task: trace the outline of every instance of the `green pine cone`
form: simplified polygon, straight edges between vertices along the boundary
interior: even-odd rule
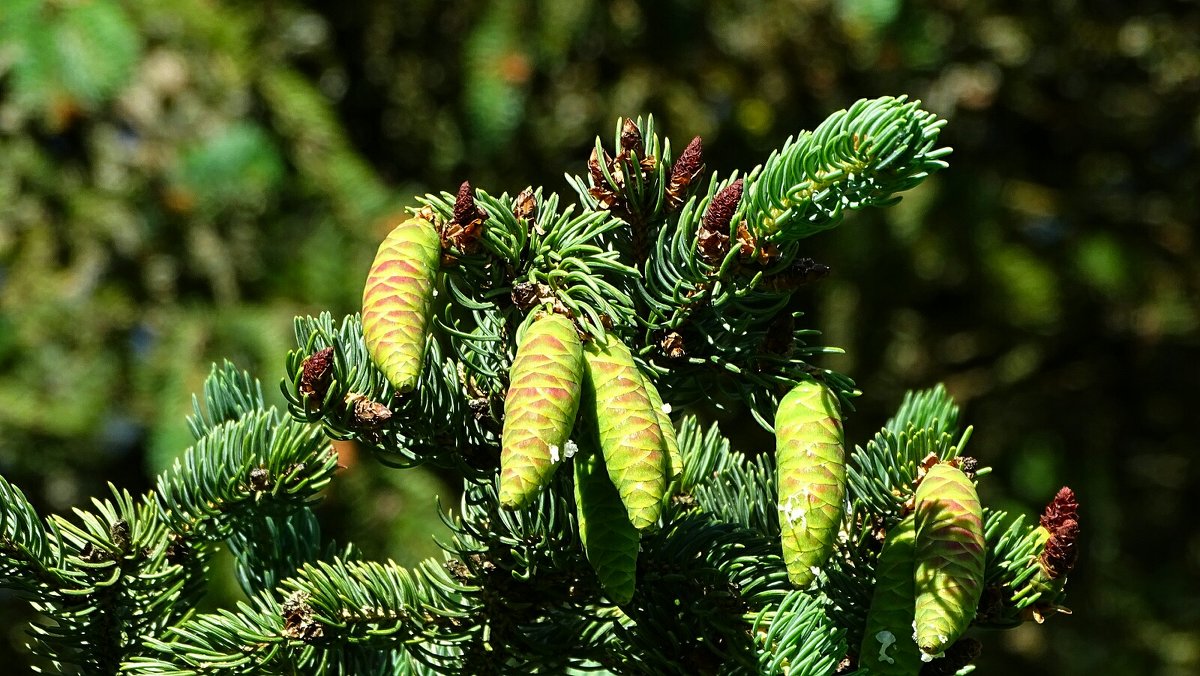
[[[611,480],[616,487],[633,525],[640,530],[650,527],[658,520],[667,485],[666,456],[661,426],[638,369],[629,350],[614,336],[610,335],[603,339],[596,339],[585,347],[586,380],[585,393],[592,408],[599,443]]]
[[[930,469],[918,487],[915,495],[916,549],[915,585],[916,591],[915,616],[917,644],[923,652],[933,655],[941,653],[958,639],[975,617],[984,582],[985,546],[982,510],[974,484],[962,471],[948,464],[938,464]]]
[[[561,459],[565,458],[565,448],[578,412],[583,376],[583,348],[572,321],[560,315],[548,314],[534,320],[523,333],[510,372],[510,384],[505,401],[505,413],[502,436],[500,487],[499,498],[502,506],[513,508],[524,506],[549,482]]]
[[[821,383],[810,380],[797,384],[780,402],[775,419],[778,504],[783,554],[790,581],[798,588],[807,587],[833,551],[844,508],[846,477],[844,446],[839,403],[835,395]]]
[[[365,343],[373,360],[398,392],[405,393],[416,388],[421,371],[429,323],[432,313],[434,289],[441,254],[440,238],[434,225],[423,218],[412,218],[396,226],[380,245],[366,282],[363,295],[362,322]]]
[[[676,481],[682,474],[683,465],[674,426],[659,392],[649,377],[644,374],[640,374],[648,396],[658,418],[661,433],[663,437],[666,453],[668,482]]]
[[[617,604],[625,604],[632,600],[635,588],[637,559],[639,548],[639,533],[629,520],[619,495],[609,479],[603,459],[595,452],[586,457],[576,456],[574,460],[575,495],[580,534],[586,555],[607,595]]]
[[[875,572],[876,582],[859,655],[859,665],[873,675],[886,676],[916,676],[922,668],[921,654],[913,638],[915,595],[914,573],[915,567],[915,519],[911,514],[890,530],[880,553]]]

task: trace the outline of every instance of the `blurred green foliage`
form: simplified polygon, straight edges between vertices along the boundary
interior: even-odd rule
[[[280,371],[294,313],[353,312],[375,244],[413,193],[453,188],[464,179],[495,193],[539,184],[564,192],[563,172],[582,173],[593,135],[608,132],[615,116],[651,113],[677,145],[701,134],[709,170],[749,169],[786,138],[861,96],[908,93],[947,119],[952,168],[885,211],[864,214],[806,244],[835,274],[812,291],[808,311],[847,354],[829,365],[854,375],[865,392],[847,428],[861,443],[907,390],[944,380],[977,430],[970,451],[997,470],[990,502],[1032,514],[1062,482],[1075,488],[1083,503],[1085,547],[1070,597],[1076,614],[1030,632],[1016,630],[981,659],[981,673],[1071,674],[1102,673],[1189,674],[1200,670],[1200,537],[1187,512],[1200,481],[1188,420],[1200,406],[1200,261],[1195,226],[1200,204],[1200,7],[1188,3],[1061,0],[1052,3],[748,0],[383,2],[156,0],[7,0],[0,11],[0,470],[46,509],[61,510],[99,492],[105,480],[135,489],[188,442],[183,418],[212,361],[226,357],[268,381]],[[379,556],[428,552],[434,491],[451,498],[437,478],[355,465],[322,517]]]

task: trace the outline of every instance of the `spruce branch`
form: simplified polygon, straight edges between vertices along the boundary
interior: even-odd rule
[[[759,674],[786,674],[790,676],[815,676],[833,674],[846,651],[845,631],[837,628],[827,617],[825,599],[798,591],[791,591],[773,610],[760,612],[753,625],[756,642],[761,646],[757,668]]]
[[[273,590],[286,578],[293,576],[304,564],[337,558],[352,560],[360,557],[352,544],[340,548],[332,543],[323,543],[320,527],[311,508],[301,507],[281,516],[269,516],[247,523],[233,534],[226,542],[236,561],[236,577],[243,591],[250,597]]]
[[[702,510],[723,522],[735,524],[766,536],[777,536],[780,528],[778,514],[772,499],[748,500],[747,496],[774,496],[776,492],[774,462],[769,455],[759,455],[752,459],[747,458],[739,453],[730,451],[724,456],[728,459],[719,470],[712,473],[711,478],[692,489],[691,496]]]
[[[906,395],[904,402],[898,411],[865,447],[855,447],[847,477],[850,498],[864,511],[882,517],[881,526],[889,527],[901,517],[915,491],[916,483],[929,463],[956,459],[969,440],[972,431],[969,427],[959,436],[956,427],[958,408],[941,385],[932,389]],[[975,470],[977,475],[987,470]]]
[[[63,565],[61,558],[63,549],[61,536],[54,521],[48,521],[44,527],[39,516],[22,491],[0,476],[0,587],[35,595],[68,582],[62,573]]]
[[[610,649],[630,673],[707,673],[726,663],[751,671],[757,661],[749,629],[760,610],[782,599],[790,588],[776,542],[733,524],[722,523],[700,512],[679,517],[661,531],[643,539],[643,547],[639,562],[639,586],[632,603],[623,609],[632,622],[613,627],[617,640]]]
[[[846,210],[894,204],[900,198],[895,194],[913,188],[931,174],[948,166],[943,159],[951,150],[936,147],[939,133],[946,121],[920,108],[920,101],[907,102],[906,97],[859,100],[848,109],[833,114],[811,132],[802,133],[771,154],[766,163],[748,175],[745,198],[735,220],[745,219],[753,237],[776,244],[792,242],[840,224]]]
[[[194,439],[198,441],[222,423],[236,420],[249,413],[265,408],[265,402],[260,383],[245,371],[240,371],[230,361],[225,361],[219,369],[215,363],[204,383],[203,406],[199,397],[193,396],[193,414],[188,417],[187,422]]]
[[[399,395],[372,361],[363,340],[361,321],[357,315],[345,317],[337,327],[328,312],[315,317],[297,318],[295,328],[299,349],[289,352],[286,363],[287,375],[280,384],[293,419],[320,423],[324,433],[335,439],[355,439],[370,448],[382,462],[394,467],[410,467],[428,463],[461,471],[471,476],[482,477],[496,465],[494,460],[486,450],[498,442],[498,432],[487,410],[492,391],[479,392],[479,378],[466,378],[458,366],[474,359],[459,354],[460,360],[444,357],[439,342],[430,340],[427,345],[419,385],[411,394]],[[306,391],[306,379],[323,383],[322,390]],[[495,349],[479,350],[480,358],[497,359]],[[481,397],[485,406],[480,410],[474,404]],[[464,340],[454,345],[474,344]]]
[[[588,162],[588,178],[567,176],[585,206],[594,211],[608,211],[617,216],[629,229],[628,245],[633,260],[640,265],[649,255],[647,247],[654,240],[657,223],[671,203],[680,201],[681,194],[700,171],[697,160],[698,147],[689,146],[692,152],[677,174],[673,170],[669,140],[661,140],[656,132],[653,116],[642,119],[618,118],[613,143],[615,155],[610,155],[598,136]]]
[[[298,318],[281,385],[288,413],[268,409],[258,382],[228,363],[213,368],[187,422],[196,443],[141,498],[120,491],[90,508],[42,522],[22,493],[0,478],[0,584],[23,592],[46,618],[33,627],[33,650],[59,672],[140,674],[395,673],[833,674],[854,670],[868,626],[884,626],[872,606],[877,588],[894,590],[890,617],[907,616],[905,590],[950,555],[906,559],[883,542],[900,542],[916,497],[970,519],[978,565],[958,576],[984,588],[983,601],[958,604],[954,635],[968,626],[1007,627],[1059,611],[1079,532],[1078,503],[1068,488],[1057,494],[1036,526],[980,507],[972,483],[987,472],[961,454],[972,430],[958,431],[958,408],[942,387],[909,394],[885,427],[849,457],[848,476],[802,477],[819,450],[841,463],[845,450],[840,418],[856,391],[849,377],[811,363],[829,351],[803,323],[800,290],[829,271],[804,253],[801,238],[839,222],[845,210],[888,203],[945,164],[935,142],[943,122],[903,98],[862,101],[793,140],[752,173],[704,176],[701,142],[695,138],[676,162],[650,120],[620,120],[610,151],[598,140],[585,178],[570,178],[583,208],[565,206],[539,188],[496,197],[463,182],[455,193],[427,194],[372,269],[374,299],[365,302],[370,350],[360,316]],[[326,438],[360,442],[384,464],[404,468],[427,463],[462,475],[462,499],[453,513],[439,513],[451,531],[442,557],[411,567],[363,559],[355,548],[323,538],[312,506],[334,478],[338,460]],[[526,388],[575,402],[550,425],[529,424],[552,464],[575,462],[574,471],[539,472],[519,500],[501,501],[499,463],[522,407],[505,399],[510,387],[527,379],[514,366],[531,330],[549,314],[544,340],[567,348],[535,355],[557,364],[578,354],[584,370]],[[803,464],[734,450],[721,430],[683,409],[699,399],[716,408],[741,407],[769,431],[780,417],[781,440]],[[230,549],[247,602],[197,614],[209,562],[222,544]],[[966,639],[953,644],[921,673],[969,670],[978,645]],[[808,503],[783,525],[816,556],[798,565],[781,544],[780,509]],[[804,417],[780,400],[800,382],[830,400]],[[938,478],[949,474],[970,505],[936,495]],[[391,267],[420,263],[420,275],[388,275]],[[387,295],[409,280],[403,304]],[[636,496],[638,520],[630,519],[626,496]],[[825,497],[819,515],[810,511],[819,490]]]
[[[543,198],[540,189],[531,193],[537,210],[530,216],[523,215],[528,207],[522,195],[493,197],[482,191],[476,191],[475,200],[490,217],[480,244],[489,256],[463,257],[456,268],[446,275],[455,300],[465,301],[463,307],[479,310],[499,310],[498,304],[512,297],[520,284],[537,290],[537,304],[548,303],[575,318],[592,335],[602,335],[606,325],[633,321],[632,302],[624,288],[637,272],[620,261],[620,252],[605,243],[604,236],[623,224],[606,212],[584,210],[576,215],[572,205],[559,212],[559,198],[555,193]],[[437,195],[427,195],[421,200],[438,221],[453,218],[453,202],[448,192]]]
[[[256,514],[289,511],[309,503],[330,481],[337,466],[337,455],[315,428],[285,419],[273,409],[250,412],[235,421],[223,422],[212,429],[160,476],[157,482],[157,500],[173,531],[190,539],[213,541],[229,537],[239,522]]]
[[[906,432],[911,427],[930,429],[934,437],[940,432],[954,434],[957,429],[959,410],[957,405],[941,383],[932,388],[916,391],[910,391],[906,393],[897,411],[885,424],[885,428],[894,433]]]
[[[128,661],[126,671],[145,674],[196,673],[250,674],[257,673],[385,673],[403,660],[393,653],[405,651],[408,658],[440,672],[458,661],[452,650],[447,650],[459,636],[456,626],[469,607],[461,605],[460,593],[468,588],[456,583],[439,565],[428,561],[409,571],[396,565],[336,559],[303,566],[297,575],[281,582],[278,592],[256,595],[250,603],[239,603],[236,612],[226,610],[196,616],[166,632],[165,636],[146,641],[151,654]]]
[[[810,363],[819,355],[839,352],[836,348],[809,344],[816,333],[795,321],[803,315],[791,308],[796,285],[778,280],[795,278],[796,247],[771,267],[740,259],[741,247],[729,247],[729,221],[738,204],[740,179],[736,174],[722,180],[713,175],[706,190],[684,204],[678,214],[658,231],[658,241],[644,265],[644,275],[633,291],[639,305],[647,309],[640,317],[644,347],[640,353],[656,376],[671,375],[663,380],[664,397],[681,406],[703,400],[726,406],[736,403],[748,405],[755,418],[767,430],[780,393],[814,371],[834,386],[847,408],[855,386],[848,378],[835,372],[816,368]]]
[[[985,533],[988,545],[984,593],[977,622],[984,626],[1006,628],[1031,620],[1040,623],[1056,612],[1071,613],[1063,604],[1065,583],[1075,561],[1078,532],[1078,504],[1072,491],[1065,487],[1050,501],[1037,526],[1025,524],[1024,515],[1012,519],[1004,512],[986,510]]]
[[[156,504],[148,495],[138,499],[114,487],[112,500],[93,500],[93,511],[74,509],[74,521],[57,515],[50,518],[61,548],[61,574],[68,584],[46,589],[31,604],[44,618],[31,626],[31,651],[59,673],[113,673],[122,661],[141,652],[140,637],[157,633],[186,614],[194,599],[186,569],[172,562],[166,527]]]

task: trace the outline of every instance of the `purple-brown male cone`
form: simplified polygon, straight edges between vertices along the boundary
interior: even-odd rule
[[[672,167],[666,193],[668,208],[673,211],[678,209],[686,198],[689,186],[698,178],[704,168],[702,154],[702,144],[700,136],[696,136],[688,145]]]
[[[1048,577],[1054,579],[1064,576],[1072,569],[1078,556],[1077,543],[1079,532],[1078,512],[1079,504],[1073,491],[1068,487],[1063,487],[1046,507],[1040,519],[1040,523],[1050,534],[1039,560]]]
[[[318,406],[322,403],[332,380],[334,347],[327,347],[306,357],[302,364],[299,386],[299,394],[308,396],[310,404]]]
[[[484,222],[489,218],[487,212],[478,207],[474,199],[472,187],[468,181],[464,181],[458,190],[451,218],[442,229],[441,238],[443,249],[454,248],[465,253],[472,253],[477,249],[478,241],[482,235]]]
[[[729,252],[729,243],[730,223],[742,197],[743,189],[743,179],[738,179],[715,195],[707,208],[698,232],[698,244],[699,254],[703,260],[711,265],[719,264]]]

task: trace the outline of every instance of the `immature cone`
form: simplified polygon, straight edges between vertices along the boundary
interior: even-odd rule
[[[1077,558],[1077,543],[1079,532],[1079,505],[1074,493],[1069,487],[1062,487],[1047,507],[1039,521],[1039,528],[1046,533],[1046,543],[1039,557],[1039,562],[1043,570],[1043,575],[1048,581],[1063,580],[1074,566]]]
[[[639,534],[630,521],[619,495],[609,479],[604,461],[598,454],[593,453],[585,457],[576,456],[574,460],[575,496],[580,535],[586,555],[597,575],[602,587],[611,600],[618,604],[628,603],[632,599],[635,588],[637,559],[639,547]]]
[[[665,469],[669,482],[677,480],[682,474],[683,468],[682,460],[674,427],[669,415],[669,409],[665,406],[657,389],[649,377],[644,374],[640,374],[648,396],[658,418],[661,433],[663,438],[667,464]]]
[[[381,243],[366,282],[363,297],[362,323],[365,342],[372,359],[399,393],[414,390],[420,376],[429,322],[432,312],[434,288],[441,252],[439,233],[430,222],[421,218],[412,218],[397,226]]]
[[[1018,595],[1023,596],[1028,593],[1039,593],[1038,601],[1027,611],[1030,617],[1040,623],[1048,616],[1058,612],[1071,612],[1064,607],[1057,605],[1068,575],[1075,565],[1077,554],[1077,541],[1080,533],[1078,503],[1074,493],[1069,487],[1063,487],[1048,505],[1040,518],[1035,534],[1038,540],[1037,570]]]
[[[922,664],[920,653],[913,636],[915,593],[914,579],[915,557],[915,518],[911,514],[890,530],[880,553],[875,572],[876,581],[859,654],[859,666],[875,676],[914,676],[921,670]]]
[[[797,384],[780,402],[775,419],[778,505],[784,561],[792,584],[802,589],[810,584],[833,550],[844,507],[846,475],[843,434],[839,404],[833,392],[819,382],[808,380]]]
[[[915,496],[916,542],[916,564],[914,581],[916,590],[915,619],[917,644],[924,653],[940,654],[958,639],[975,617],[983,587],[985,555],[982,508],[973,483],[962,471],[948,464],[937,464],[930,469],[918,487]]]
[[[524,332],[510,371],[510,385],[506,398],[501,450],[500,501],[504,507],[517,508],[528,503],[550,479],[562,458],[578,411],[583,375],[583,348],[573,323],[562,315],[548,314],[534,320]]]
[[[585,388],[589,406],[593,408],[600,448],[612,482],[617,489],[632,524],[639,530],[650,527],[657,521],[667,486],[666,451],[659,419],[630,351],[613,336],[596,340],[585,346],[586,381]]]

